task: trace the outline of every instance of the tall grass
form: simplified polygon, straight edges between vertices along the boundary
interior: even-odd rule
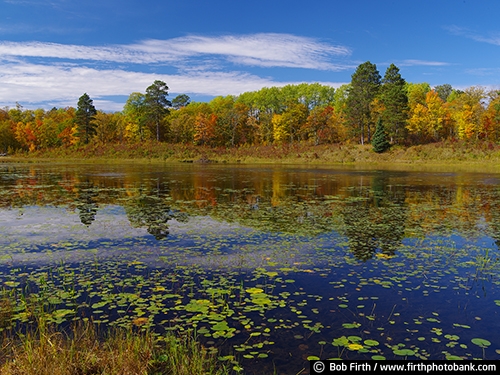
[[[44,327],[40,325],[36,331],[23,334],[4,333],[0,345],[0,374],[5,375],[88,375],[92,374],[121,375],[191,375],[195,374],[222,375],[231,373],[217,359],[216,354],[207,351],[192,336],[178,337],[171,333],[159,340],[157,336],[147,332],[138,332],[122,329],[112,329],[102,338],[92,323],[80,321],[72,327],[70,332],[59,331],[52,325]]]
[[[13,324],[17,308],[12,302],[12,295],[4,290],[0,294],[0,374],[5,375],[128,375],[189,375],[196,374],[219,375],[229,374],[231,370],[227,369],[217,358],[217,352],[206,350],[196,339],[192,333],[181,336],[170,333],[162,336],[132,325],[127,328],[112,327],[104,331],[90,320],[76,319],[66,327],[47,320],[42,300],[24,298],[30,306],[26,306],[26,310],[32,318],[31,323]]]

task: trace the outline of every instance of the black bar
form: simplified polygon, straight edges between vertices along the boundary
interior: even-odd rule
[[[341,360],[337,361],[323,360],[314,360],[310,362],[310,375],[318,375],[333,374],[345,372],[350,372],[354,373],[359,372],[387,372],[411,374],[435,374],[439,372],[459,372],[468,374],[473,372],[478,373],[500,373],[500,361],[486,360],[471,361],[467,360],[462,361],[432,360],[419,361],[401,360],[387,360],[383,361],[365,360]]]

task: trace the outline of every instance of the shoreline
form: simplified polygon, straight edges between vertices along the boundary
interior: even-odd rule
[[[408,169],[433,167],[438,168],[463,168],[496,169],[500,172],[500,145],[492,144],[439,143],[405,147],[401,146],[394,146],[385,153],[378,154],[373,151],[371,145],[323,145],[315,146],[304,144],[256,146],[244,146],[236,148],[213,148],[201,146],[149,142],[142,144],[120,144],[92,145],[71,149],[62,148],[10,155],[0,157],[0,163],[46,163],[50,162],[93,163],[144,163],[167,164],[199,164],[208,165],[212,164],[267,165],[298,165],[338,167],[354,166],[359,167],[401,168]]]

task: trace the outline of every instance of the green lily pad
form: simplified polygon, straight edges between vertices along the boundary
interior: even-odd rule
[[[211,326],[212,330],[217,331],[225,331],[230,329],[230,328],[227,323],[228,322],[222,321]]]
[[[471,339],[471,342],[478,346],[482,348],[485,348],[491,345],[491,342],[485,339],[479,338],[475,338]]]
[[[260,288],[253,287],[251,288],[246,289],[246,292],[250,294],[260,294],[264,292],[264,290]]]
[[[399,356],[411,356],[415,355],[415,352],[413,350],[409,349],[395,349],[397,350],[393,350],[393,353]]]

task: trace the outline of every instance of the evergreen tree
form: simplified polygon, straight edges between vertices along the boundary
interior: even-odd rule
[[[154,83],[147,88],[144,99],[144,103],[146,107],[146,114],[148,119],[156,128],[156,138],[158,142],[160,139],[160,129],[164,121],[164,117],[169,113],[168,107],[171,107],[171,102],[166,98],[168,95],[168,85],[164,82],[159,80],[155,80]]]
[[[406,82],[401,76],[397,67],[392,63],[387,69],[383,79],[380,91],[380,99],[385,109],[382,113],[382,118],[388,126],[388,135],[393,142],[401,142],[405,140],[407,132],[406,125],[409,110],[408,103],[408,97],[406,89]]]
[[[172,107],[177,110],[186,106],[191,102],[191,100],[189,96],[185,94],[179,94],[181,95],[177,95],[172,101]]]
[[[379,91],[381,77],[375,65],[368,61],[358,66],[352,77],[351,84],[349,89],[346,108],[351,126],[358,127],[357,132],[360,137],[361,144],[364,144],[365,132],[369,143],[371,138],[371,112],[370,105],[377,95]]]
[[[93,104],[93,100],[89,97],[87,93],[84,93],[78,100],[76,115],[75,120],[77,127],[78,131],[78,135],[83,142],[87,145],[95,133],[95,125],[93,122],[94,118],[97,113],[97,111]]]
[[[390,145],[387,134],[385,128],[385,127],[381,119],[379,117],[377,124],[374,136],[373,137],[372,144],[373,150],[377,153],[382,153],[389,149]]]

